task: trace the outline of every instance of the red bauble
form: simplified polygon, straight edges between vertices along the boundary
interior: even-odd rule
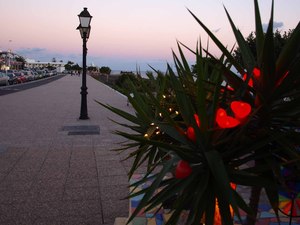
[[[260,78],[261,73],[260,69],[259,69],[255,67],[253,70],[253,72],[252,72],[255,78],[258,79]]]
[[[194,142],[196,142],[196,136],[194,128],[191,126],[190,126],[187,128],[186,135],[188,138],[190,140]],[[194,114],[194,118],[196,123],[199,128],[200,126],[200,120],[198,115],[196,114]]]
[[[190,125],[187,129],[186,134],[189,140],[194,141],[192,142],[196,142],[196,135],[193,127],[191,126]]]
[[[240,123],[240,121],[230,116],[228,116],[225,110],[221,108],[220,107],[217,111],[216,121],[219,127],[224,128],[233,128],[239,125]]]
[[[192,169],[188,162],[183,160],[180,160],[177,165],[176,168],[175,173],[175,177],[178,179],[183,179],[187,177],[192,173]]]
[[[245,102],[241,101],[233,101],[230,106],[235,116],[238,120],[242,120],[248,116],[251,112],[251,105]]]
[[[200,123],[201,125],[200,121],[199,116],[196,114],[194,114],[194,118],[198,127],[200,127]]]

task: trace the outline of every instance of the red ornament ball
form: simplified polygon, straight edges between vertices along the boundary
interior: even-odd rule
[[[187,177],[192,173],[192,169],[188,162],[183,160],[180,160],[177,165],[176,168],[175,173],[175,177],[178,179],[183,179]]]
[[[186,134],[187,138],[192,141],[195,142],[196,142],[196,135],[193,127],[191,126],[190,125],[187,129]]]

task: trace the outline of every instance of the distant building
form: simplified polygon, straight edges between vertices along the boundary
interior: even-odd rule
[[[65,63],[61,62],[41,62],[30,59],[26,59],[25,67],[30,68],[42,68],[40,69],[47,67],[52,67],[56,68],[57,72],[63,72],[65,69]]]
[[[2,70],[17,69],[15,70],[22,69],[24,66],[24,62],[23,57],[22,57],[19,55],[10,51],[0,51],[0,70]]]
[[[38,68],[43,69],[41,68],[51,67],[55,68],[58,72],[62,72],[65,70],[65,66],[66,64],[62,62],[42,62],[36,61],[32,59],[25,59],[21,56],[17,54],[10,51],[0,51],[0,70],[17,70],[27,68]]]

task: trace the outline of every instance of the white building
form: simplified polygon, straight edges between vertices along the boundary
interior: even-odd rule
[[[57,72],[63,72],[65,69],[65,63],[61,62],[38,62],[34,60],[30,59],[26,59],[25,67],[30,68],[44,68],[49,66],[54,67],[56,68]]]

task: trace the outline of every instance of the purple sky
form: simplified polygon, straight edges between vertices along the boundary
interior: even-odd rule
[[[66,0],[62,1],[20,0],[11,0],[0,2],[2,27],[0,38],[0,50],[5,51],[9,49],[20,54],[25,57],[41,61],[51,61],[54,56],[57,60],[72,61],[81,64],[82,40],[76,28],[80,24],[77,16],[86,6],[93,17],[91,24],[92,28],[90,38],[88,42],[88,66],[92,63],[98,66],[108,66],[114,70],[135,70],[137,64],[143,70],[150,70],[147,64],[161,70],[165,70],[167,61],[172,64],[172,49],[177,50],[176,39],[194,49],[200,36],[204,44],[207,40],[207,36],[186,9],[187,7],[219,37],[223,44],[231,48],[235,42],[223,7],[223,3],[238,27],[245,37],[254,29],[254,17],[253,0],[154,0],[150,1],[142,0]],[[275,26],[282,31],[294,28],[299,21],[299,10],[300,4],[299,0],[275,0]],[[268,23],[271,5],[271,0],[259,0],[263,23]],[[218,55],[216,48],[211,44],[210,51]],[[189,59],[192,64],[194,59],[187,53]]]

